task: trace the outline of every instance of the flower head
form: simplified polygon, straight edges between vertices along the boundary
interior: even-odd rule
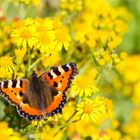
[[[21,47],[22,46],[24,47],[28,46],[32,48],[34,44],[35,45],[36,44],[35,33],[35,27],[33,26],[34,22],[32,19],[27,19],[24,21],[19,21],[16,23],[15,23],[13,32],[11,34],[12,39],[14,43]]]
[[[71,90],[73,92],[77,95],[81,96],[85,95],[83,96],[91,96],[93,92],[94,93],[95,93],[99,91],[99,90],[96,86],[93,79],[90,77],[86,75],[80,75],[76,77],[73,83]]]
[[[93,100],[87,98],[83,101],[78,104],[76,110],[77,110],[77,114],[81,116],[81,120],[87,120],[85,121],[93,120],[91,121],[96,122],[102,118],[100,117],[103,117],[105,115],[106,111],[105,102],[104,104],[104,99],[100,97],[96,97],[96,98],[97,99]]]
[[[4,56],[0,58],[0,67],[7,68],[13,65],[13,58],[8,56]]]
[[[54,39],[55,39],[54,34],[52,31],[45,31],[43,32],[38,32],[36,35],[37,45],[36,43],[36,48],[40,49],[41,53],[50,53],[54,48],[55,44]]]
[[[13,71],[15,68],[14,64],[13,63],[13,58],[9,56],[4,56],[0,57],[0,69],[2,73],[1,77],[3,75],[4,78],[6,75],[9,75],[13,73]],[[4,73],[4,71],[5,71],[5,72]],[[9,71],[9,74],[8,73]],[[5,76],[4,77],[4,75],[5,75]]]

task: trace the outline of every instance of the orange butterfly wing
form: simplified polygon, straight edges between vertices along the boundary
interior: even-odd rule
[[[9,80],[1,82],[0,83],[0,95],[4,97],[6,99],[13,105],[16,106],[14,105],[19,105],[22,100],[23,96],[26,92],[26,90],[29,84],[29,81],[26,79],[16,79],[12,80]]]
[[[73,63],[68,63],[68,64],[56,67],[50,70],[50,71],[43,74],[38,79],[48,83],[49,85],[48,89],[49,88],[52,87],[55,89],[55,93],[53,90],[51,94],[53,95],[53,101],[45,110],[45,115],[50,116],[56,114],[54,113],[59,113],[61,112],[63,107],[66,102],[66,97],[65,93],[68,89],[70,86],[73,79],[77,72],[77,69],[75,64]],[[43,114],[41,110],[36,108],[31,107],[29,104],[24,102],[23,99],[24,95],[25,95],[30,92],[31,92],[30,87],[30,81],[29,81],[26,79],[13,79],[15,80],[11,80],[0,82],[0,95],[1,95],[11,103],[12,105],[16,106],[18,113],[22,116],[29,120],[41,120],[39,119],[43,118]]]
[[[46,108],[46,113],[49,115],[53,115],[53,114],[61,112],[62,109],[64,105],[67,101],[66,100],[67,96],[66,98],[65,92],[69,89],[67,88],[70,88],[70,86],[74,77],[77,73],[77,69],[76,64],[72,63],[68,63],[68,64],[56,67],[55,67],[48,72],[43,74],[38,78],[42,79],[47,81],[51,88],[52,85],[58,92],[59,93],[54,96],[54,100],[51,105]]]
[[[49,84],[50,86],[54,86],[56,90],[63,92],[67,91],[71,84],[74,77],[77,73],[77,69],[76,64],[72,63],[68,63],[68,64],[60,66],[54,68],[48,72],[41,75],[40,78],[42,78],[46,79],[46,80]]]
[[[28,90],[30,85],[30,81],[29,81],[26,79],[12,79],[14,80],[9,80],[1,82],[0,83],[0,95],[4,97],[4,98],[9,101],[8,102],[15,106],[16,106],[18,113],[22,116],[30,120],[33,118],[34,119],[39,119],[43,117],[42,114],[42,112],[40,110],[30,107],[29,104],[25,103],[23,103],[23,98],[25,94],[26,94]]]

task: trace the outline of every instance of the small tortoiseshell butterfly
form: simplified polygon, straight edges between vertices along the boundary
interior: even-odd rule
[[[44,72],[41,76],[37,77],[37,73],[33,72],[31,82],[27,79],[16,79],[4,81],[0,82],[0,95],[2,96],[9,101],[12,105],[16,106],[18,113],[23,117],[29,120],[38,120],[43,119],[44,115],[49,116],[51,116],[57,113],[61,113],[63,107],[66,102],[67,97],[66,96],[66,92],[70,86],[73,79],[77,72],[76,64],[72,63],[69,63],[64,65],[52,68],[49,72]]]

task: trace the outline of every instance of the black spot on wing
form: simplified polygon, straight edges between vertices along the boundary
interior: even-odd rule
[[[57,94],[58,96],[58,91],[53,87],[49,88],[51,89],[52,97],[56,96]]]
[[[65,65],[62,65],[62,69],[63,68],[66,73],[69,69],[66,65]]]
[[[53,77],[49,71],[48,75],[50,79],[53,79]]]
[[[17,80],[15,79],[13,80],[12,81],[12,88],[16,88]]]
[[[58,83],[54,81],[54,87],[58,87]]]
[[[53,71],[57,76],[61,75],[61,71],[60,73],[57,67],[53,69]]]
[[[22,95],[23,97],[23,92],[21,90],[19,93],[20,98]]]
[[[8,88],[8,81],[4,81],[3,87],[6,88]]]

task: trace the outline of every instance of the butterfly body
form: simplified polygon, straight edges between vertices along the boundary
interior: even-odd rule
[[[0,82],[0,95],[1,95],[9,101],[12,105],[16,106],[18,113],[29,120],[39,120],[45,116],[43,115],[50,116],[61,112],[63,107],[66,102],[66,95],[65,93],[68,89],[69,88],[72,81],[77,72],[76,64],[72,63],[68,63],[68,64],[52,68],[49,72],[43,73],[39,78],[35,72],[33,72],[32,77],[30,82],[28,79],[16,79],[4,81]]]
[[[43,80],[38,78],[36,74],[37,73],[33,73],[31,82],[30,83],[29,89],[27,90],[29,90],[24,98],[24,102],[25,100],[27,104],[28,103],[31,107],[39,109],[43,111],[50,105],[53,100],[52,94],[52,90],[50,90],[54,87],[50,87],[47,81],[43,81]]]

